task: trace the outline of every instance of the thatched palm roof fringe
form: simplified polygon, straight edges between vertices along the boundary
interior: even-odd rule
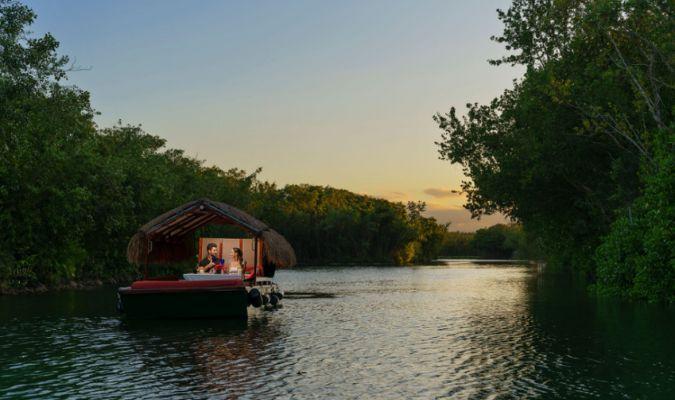
[[[295,254],[293,251],[286,251],[286,243],[290,248],[290,245],[282,235],[272,229],[267,229],[260,234],[265,245],[263,250],[266,257],[279,267],[283,267],[295,265],[297,262]]]
[[[201,199],[190,202],[164,213],[145,224],[139,230],[130,240],[127,250],[127,258],[129,262],[141,265],[149,263],[165,263],[186,260],[194,256],[194,241],[185,240],[197,229],[210,223],[230,224],[239,226],[262,240],[264,244],[263,249],[264,261],[280,267],[289,267],[296,264],[295,254],[291,246],[282,235],[271,229],[267,225],[241,210],[221,202],[215,202],[208,199]]]
[[[148,247],[150,243],[147,239],[145,233],[139,230],[136,234],[134,234],[129,242],[127,249],[127,257],[129,262],[138,264],[140,265],[147,264],[147,258],[149,251]]]

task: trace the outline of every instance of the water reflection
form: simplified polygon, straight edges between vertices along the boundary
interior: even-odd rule
[[[541,355],[535,351],[535,342],[537,333],[527,306],[528,284],[531,280],[532,270],[505,270],[502,274],[494,275],[487,284],[467,289],[482,294],[465,305],[467,312],[465,316],[466,326],[458,338],[451,341],[458,354],[450,360],[456,367],[446,380],[455,387],[448,395],[460,395],[479,398],[532,398],[551,392],[546,383],[532,379],[537,364],[541,362]]]
[[[275,312],[252,312],[248,321],[136,321],[120,319],[114,312],[114,289],[33,296],[0,298],[0,398],[137,398],[156,397],[179,398],[246,398],[266,396],[288,398],[668,398],[675,386],[675,356],[673,346],[675,309],[594,299],[569,278],[542,275],[529,266],[473,265],[465,264],[411,268],[341,268],[281,271],[277,277],[287,292],[300,294],[286,298],[284,308]]]
[[[534,342],[537,354],[546,355],[548,359],[538,363],[533,379],[549,382],[550,391],[561,398],[578,398],[600,396],[607,398],[670,398],[675,386],[675,347],[672,342],[675,335],[675,308],[664,306],[629,303],[591,296],[571,277],[563,275],[540,275],[531,280],[528,291],[528,309],[536,328],[537,336]]]
[[[245,393],[259,370],[269,371],[275,364],[264,365],[267,361],[276,359],[273,342],[282,339],[283,331],[265,316],[258,314],[246,321],[201,320],[163,321],[159,324],[155,321],[124,320],[119,328],[128,335],[127,340],[138,357],[137,362],[139,371],[156,377],[161,384],[203,393],[207,395],[231,396],[235,398]]]

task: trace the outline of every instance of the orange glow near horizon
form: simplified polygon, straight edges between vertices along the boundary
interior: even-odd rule
[[[436,145],[441,133],[431,116],[471,102],[488,103],[524,72],[519,68],[490,66],[486,60],[505,54],[503,46],[488,39],[503,30],[495,10],[509,6],[509,0],[470,2],[265,2],[200,2],[198,7],[184,2],[166,1],[159,7],[151,2],[91,2],[74,0],[77,6],[64,7],[60,1],[26,0],[39,17],[32,29],[36,35],[50,31],[61,43],[60,52],[88,69],[70,72],[68,82],[90,92],[93,107],[100,112],[95,121],[102,129],[121,122],[141,126],[149,133],[165,138],[168,146],[224,169],[239,168],[250,172],[262,166],[261,179],[282,185],[303,183],[341,188],[397,201],[426,201],[429,213],[441,222],[452,222],[451,229],[472,230],[497,220],[496,216],[473,222],[461,207],[462,198],[450,192],[465,178],[459,168],[439,159]]]

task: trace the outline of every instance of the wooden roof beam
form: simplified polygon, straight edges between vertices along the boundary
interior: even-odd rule
[[[177,224],[185,221],[195,217],[195,215],[199,215],[197,213],[193,212],[188,212],[173,220],[171,222],[161,226],[155,230],[154,230],[153,234],[161,234],[165,231],[170,229],[176,225],[174,224]]]
[[[217,215],[213,214],[207,214],[196,218],[184,225],[180,226],[166,234],[165,237],[170,237],[175,236],[179,233],[188,232],[196,228],[209,222],[218,217]]]

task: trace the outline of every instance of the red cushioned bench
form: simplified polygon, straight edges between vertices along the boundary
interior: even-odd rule
[[[231,287],[240,287],[244,285],[242,279],[225,279],[223,280],[183,280],[167,281],[145,280],[133,282],[130,289],[134,290],[163,289],[187,289],[208,288]]]

